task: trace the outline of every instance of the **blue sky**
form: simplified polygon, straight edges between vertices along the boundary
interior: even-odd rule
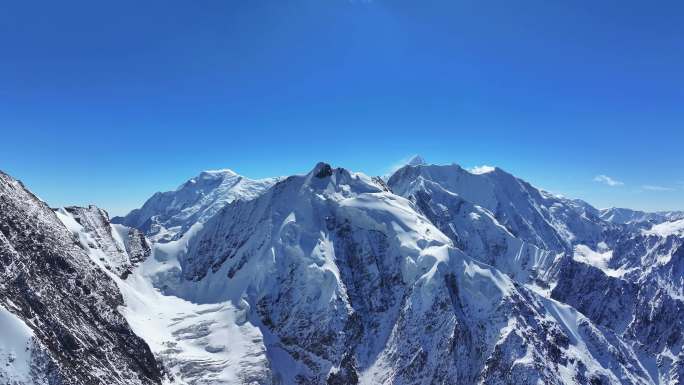
[[[118,215],[138,206],[155,191],[171,189],[203,169],[231,168],[252,178],[305,172],[320,160],[370,174],[383,174],[399,161],[417,152],[433,163],[458,163],[466,167],[495,164],[547,190],[584,199],[598,207],[623,206],[649,210],[684,209],[684,9],[684,2],[588,1],[554,2],[545,1],[257,0],[63,2],[29,0],[4,3],[0,18],[0,168],[23,181],[51,206],[95,203]]]

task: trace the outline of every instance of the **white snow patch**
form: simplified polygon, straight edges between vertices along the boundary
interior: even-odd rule
[[[58,210],[54,212],[58,218],[64,224],[66,228],[74,234],[77,234],[82,231],[83,227],[75,220],[71,214],[67,212],[63,207]]]
[[[124,239],[127,239],[130,229],[129,227],[119,224],[110,224],[112,231],[112,237],[118,245],[121,250],[125,250],[126,248]]]
[[[608,249],[606,243],[598,245],[599,252],[592,250],[589,246],[583,245],[576,245],[574,249],[573,258],[576,261],[596,267],[603,271],[607,275],[613,277],[621,277],[628,271],[622,268],[616,269],[608,268],[608,262],[612,259],[613,251]]]
[[[1,307],[0,308],[0,382],[11,384],[28,384],[32,383],[31,373],[32,353],[31,344],[32,346],[33,333],[31,329],[20,319],[16,315]]]
[[[663,237],[667,237],[671,235],[684,236],[684,219],[681,220],[666,222],[652,226],[651,229],[641,231],[645,235],[655,235]]]
[[[470,169],[468,171],[473,174],[479,175],[489,173],[495,171],[495,167],[490,166],[486,165],[480,165],[482,166],[477,166]]]

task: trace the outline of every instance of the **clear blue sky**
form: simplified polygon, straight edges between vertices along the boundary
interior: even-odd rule
[[[322,0],[90,1],[6,1],[0,13],[0,168],[20,179],[51,205],[95,203],[118,215],[138,206],[155,191],[171,189],[203,169],[231,168],[252,178],[305,172],[320,160],[370,174],[384,174],[394,163],[417,152],[433,163],[458,163],[464,166],[496,165],[553,192],[584,199],[597,206],[624,206],[643,209],[684,209],[684,3],[680,1],[489,1],[383,0],[361,1]]]

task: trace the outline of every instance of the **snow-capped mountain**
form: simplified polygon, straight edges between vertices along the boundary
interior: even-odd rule
[[[455,165],[427,165],[407,166],[395,172],[387,182],[394,193],[403,196],[409,196],[431,184],[437,185],[447,192],[456,195],[466,201],[486,210],[514,236],[545,250],[563,251],[569,249],[576,242],[596,244],[607,224],[599,220],[599,212],[585,202],[562,198],[538,189],[499,168],[491,168],[474,173]]]
[[[180,185],[175,191],[159,192],[148,199],[140,209],[134,210],[124,217],[115,217],[111,222],[142,230],[153,241],[168,241],[180,238],[189,228],[192,224],[205,221],[210,218],[224,206],[237,199],[251,199],[258,195],[276,182],[278,178],[255,180],[243,177],[228,169],[206,171]]]
[[[276,384],[677,384],[684,375],[684,225],[674,213],[660,213],[644,222],[544,192],[498,168],[483,167],[468,171],[456,165],[429,165],[418,156],[385,180],[320,163],[304,175],[253,181],[227,170],[203,172],[171,192],[155,194],[139,209],[111,223],[105,211],[93,206],[51,210],[37,200],[28,206],[44,211],[39,216],[2,216],[31,200],[7,188],[0,190],[0,203],[12,202],[11,210],[0,210],[0,246],[8,238],[3,224],[50,222],[23,238],[55,237],[69,241],[36,243],[25,250],[50,249],[82,267],[70,272],[72,278],[84,274],[102,283],[89,294],[115,304],[105,320],[124,324],[120,329],[105,328],[109,344],[74,354],[92,354],[104,363],[87,378],[75,371],[73,383]],[[23,312],[24,302],[0,295],[0,325],[13,331],[13,339],[0,339],[0,360],[13,358],[8,370],[0,366],[0,378],[25,383],[35,373],[75,370],[64,362],[36,357],[61,357],[62,351],[49,345],[51,337]],[[42,274],[39,282],[60,291],[66,309],[84,298],[64,298],[74,288],[59,275]],[[85,325],[102,323],[100,312],[89,310],[76,316]],[[41,312],[42,323],[64,323],[62,310]],[[2,250],[3,266],[22,266],[26,261]],[[19,286],[14,297],[35,295],[38,286]],[[135,351],[118,351],[122,339],[138,345]]]
[[[547,250],[537,246],[532,242],[515,237],[508,228],[502,225],[491,211],[466,200],[457,193],[450,191],[439,183],[419,176],[403,190],[399,185],[405,183],[399,177],[407,171],[399,171],[389,182],[394,191],[403,191],[402,195],[414,203],[418,211],[427,217],[443,233],[449,237],[456,247],[462,250],[467,254],[510,275],[514,279],[522,283],[535,282],[543,284],[544,280],[540,278],[545,276],[557,257],[563,254],[563,250]],[[461,168],[453,168],[458,172],[463,172]]]
[[[643,363],[655,383],[676,383],[682,376],[683,361],[681,356],[684,325],[682,309],[684,270],[682,266],[684,224],[682,220],[668,221],[677,218],[676,212],[649,214],[625,210],[598,211],[585,202],[557,197],[539,190],[499,169],[492,169],[485,172],[469,172],[457,166],[438,166],[416,165],[398,170],[387,182],[393,191],[412,200],[423,213],[462,249],[475,258],[496,267],[519,282],[562,302],[572,305],[599,325],[615,332],[640,351]]]
[[[309,174],[287,178],[255,199],[227,205],[211,219],[193,227],[184,238],[156,250],[155,256],[166,262],[167,268],[154,267],[148,277],[164,294],[207,305],[233,305],[245,325],[257,326],[260,337],[259,349],[267,360],[259,372],[284,383],[357,383],[402,383],[451,381],[496,383],[502,372],[515,371],[518,379],[538,378],[549,383],[601,377],[614,383],[648,383],[647,376],[631,351],[614,336],[605,337],[588,320],[551,300],[542,298],[486,266],[480,265],[452,246],[452,242],[415,209],[409,201],[390,193],[380,181],[320,163]],[[579,341],[564,334],[585,324],[587,335],[619,342],[613,350],[629,352],[616,360],[612,369],[593,362],[592,354],[610,354],[596,351],[598,345]],[[518,335],[512,325],[506,336],[499,333],[509,322],[535,326],[539,335]],[[440,325],[423,339],[411,341],[418,325]],[[582,365],[568,367],[553,360],[567,354]],[[534,368],[534,359],[546,361],[548,369]],[[512,351],[518,343],[530,346],[531,351]],[[488,295],[492,296],[486,307],[478,303]],[[530,364],[519,363],[529,354]],[[560,345],[546,342],[558,337]]]
[[[475,383],[510,383],[516,381],[563,383],[602,381],[609,383],[648,383],[648,376],[631,349],[612,333],[603,331],[567,306],[539,296],[490,267],[477,262],[454,247],[452,241],[415,209],[413,203],[388,191],[378,180],[320,163],[310,173],[285,179],[253,200],[233,202],[205,223],[194,227],[184,246],[172,245],[159,255],[168,268],[153,268],[149,279],[166,294],[201,304],[219,306],[233,305],[242,324],[258,329],[258,350],[266,359],[258,372],[279,383],[432,383],[436,382]],[[237,342],[230,346],[238,351],[245,350]],[[229,349],[225,344],[216,350]]]

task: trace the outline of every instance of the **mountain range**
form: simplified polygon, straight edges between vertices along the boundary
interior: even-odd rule
[[[171,191],[157,193],[126,216],[110,218],[106,211],[96,206],[51,208],[10,175],[0,175],[0,384],[563,384],[683,384],[684,374],[684,212],[649,213],[621,208],[598,209],[581,200],[565,198],[543,191],[499,168],[465,169],[457,165],[432,165],[416,157],[390,175],[376,178],[320,162],[304,175],[253,180],[226,169],[203,172]]]

